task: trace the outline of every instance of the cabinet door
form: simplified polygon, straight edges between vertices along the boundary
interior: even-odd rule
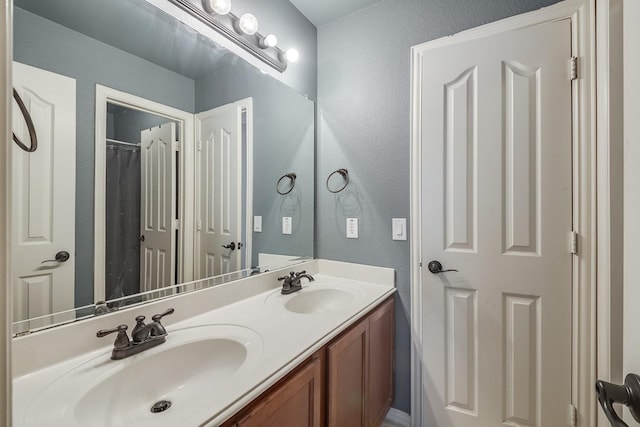
[[[327,410],[327,422],[329,427],[367,427],[367,406],[366,397],[368,385],[368,321],[365,319],[330,345],[327,350],[328,371]]]
[[[240,417],[233,426],[242,427],[280,427],[285,426],[308,427],[320,427],[322,420],[322,361],[319,354],[279,386],[258,400],[245,415]]]
[[[373,427],[380,426],[393,400],[394,333],[394,300],[390,299],[373,312],[369,318],[369,396],[368,401],[369,425]]]

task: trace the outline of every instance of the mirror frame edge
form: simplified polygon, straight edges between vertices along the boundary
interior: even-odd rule
[[[4,172],[0,172],[0,272],[4,272],[2,279],[5,285],[0,287],[0,309],[3,313],[0,317],[0,363],[2,367],[0,371],[0,396],[4,395],[4,398],[0,398],[0,414],[6,414],[0,417],[0,426],[11,427],[12,415],[12,370],[11,359],[12,297],[8,256],[9,227],[8,196],[9,182],[11,174],[10,164],[11,134],[11,113],[10,100],[12,52],[13,38],[13,5],[12,0],[5,0],[0,3],[0,20],[3,24],[4,31],[0,31],[0,79],[2,83],[0,87],[0,132],[2,136],[0,146],[0,164],[4,165]]]

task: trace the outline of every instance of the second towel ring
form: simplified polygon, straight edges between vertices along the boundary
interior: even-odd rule
[[[326,186],[329,192],[334,193],[338,193],[342,191],[346,188],[349,183],[349,177],[348,170],[344,168],[340,168],[333,172],[329,175],[326,181]],[[331,178],[331,177],[336,174],[337,174],[341,175],[344,181],[344,183],[340,188],[336,189],[331,189],[329,185],[329,182]]]
[[[286,195],[290,193],[293,189],[295,186],[296,177],[297,177],[295,173],[291,172],[293,173],[288,173],[284,175],[277,181],[276,188],[277,193],[281,195]],[[280,190],[280,186],[281,182],[287,177],[290,181],[290,188],[286,191],[284,191],[284,192]]]
[[[13,132],[13,139],[16,144],[23,150],[27,152],[33,152],[37,150],[37,137],[35,128],[31,117],[24,103],[15,88],[13,90],[13,97],[17,103],[26,123],[28,130],[30,138],[30,146],[26,146]]]

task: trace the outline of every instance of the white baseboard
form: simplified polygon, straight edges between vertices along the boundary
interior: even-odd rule
[[[393,423],[403,427],[411,427],[411,419],[410,415],[404,412],[394,408],[390,408],[387,414],[385,419]]]

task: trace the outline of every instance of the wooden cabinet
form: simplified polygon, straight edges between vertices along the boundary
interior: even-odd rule
[[[327,381],[327,426],[367,426],[366,396],[368,388],[369,354],[368,348],[369,344],[369,330],[367,321],[362,321],[328,346],[327,351],[328,376]]]
[[[394,360],[394,344],[395,322],[394,302],[391,298],[369,316],[369,384],[368,417],[370,426],[380,426],[393,402],[394,396],[393,372]]]
[[[339,427],[376,427],[380,426],[393,400],[394,320],[394,301],[391,297],[297,368],[287,376],[222,425],[222,427],[318,427],[322,426]]]
[[[327,425],[331,427],[354,426],[380,426],[393,400],[393,371],[394,301],[389,299],[367,317],[343,334],[327,347]]]
[[[322,391],[323,363],[320,351],[309,360],[282,381],[269,390],[237,415],[222,425],[225,427],[278,427],[285,426],[308,427],[321,427],[323,423]]]

